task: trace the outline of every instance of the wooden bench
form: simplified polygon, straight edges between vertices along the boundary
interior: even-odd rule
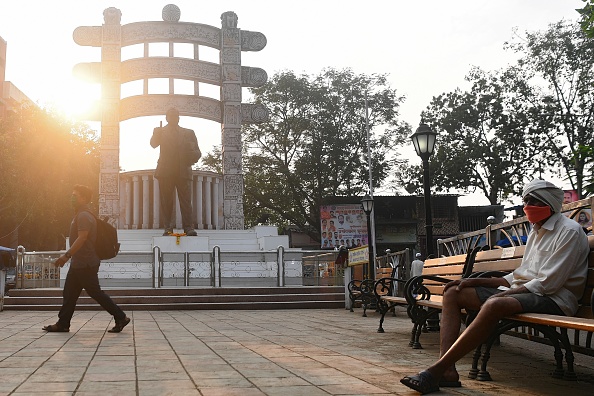
[[[487,341],[476,349],[469,377],[481,380],[491,380],[491,376],[487,370],[487,365],[492,347],[503,333],[530,340],[545,343],[553,346],[556,365],[553,376],[557,378],[562,378],[573,380],[577,379],[574,367],[574,351],[594,357],[592,338],[594,331],[594,322],[592,309],[594,296],[592,292],[594,288],[594,236],[588,236],[590,250],[588,261],[588,273],[586,287],[577,314],[572,317],[532,313],[524,313],[511,316],[502,320]],[[478,254],[475,269],[480,270],[510,272],[519,266],[524,250],[524,246],[500,250],[506,256],[510,256],[509,260],[489,260],[488,256],[495,251],[481,252],[485,255]],[[567,371],[563,370],[563,349],[565,353],[565,359],[567,366]],[[573,332],[570,342],[569,331]],[[477,368],[481,359],[481,368]],[[485,273],[488,275],[497,273]]]
[[[377,332],[384,333],[383,325],[386,313],[396,306],[407,306],[407,313],[413,323],[410,345],[414,348],[421,348],[419,341],[420,335],[429,317],[440,311],[444,285],[449,282],[469,275],[469,265],[479,249],[475,249],[471,253],[447,257],[426,260],[424,264],[422,274],[405,282],[400,279],[385,278],[375,283],[374,291],[379,302],[381,316]],[[392,294],[394,287],[397,283],[404,284],[404,297],[396,296]]]

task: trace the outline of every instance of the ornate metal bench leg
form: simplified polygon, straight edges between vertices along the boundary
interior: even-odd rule
[[[409,342],[409,347],[413,347],[414,346],[416,333],[417,333],[418,325],[417,323],[414,323],[413,326],[411,333],[411,338]]]
[[[417,327],[414,332],[414,338],[412,346],[413,349],[423,349],[423,348],[420,342],[420,336],[422,332],[422,330],[426,322],[424,318],[421,323],[416,323],[415,326]]]
[[[490,351],[492,347],[498,338],[500,334],[508,330],[513,325],[509,324],[503,325],[499,325],[495,330],[488,338],[484,345],[484,351],[482,356],[482,360],[480,369],[476,375],[476,379],[480,381],[492,381],[490,374],[487,369],[487,365],[490,358]],[[478,362],[478,356],[477,359]]]
[[[381,316],[378,329],[377,332],[380,333],[384,333],[383,324],[386,313],[389,311],[390,307],[387,303],[384,307],[382,303],[382,307],[380,311],[381,312]]]
[[[475,350],[473,357],[472,364],[470,372],[469,370],[468,378],[472,379],[476,379],[478,375],[479,371],[478,367],[478,363],[480,359],[481,355],[482,347],[484,345],[480,344]]]
[[[560,340],[563,344],[566,350],[565,354],[565,358],[567,366],[567,370],[564,374],[563,379],[573,381],[577,381],[577,376],[574,369],[574,356],[568,337],[567,333],[567,329],[562,328],[561,331]]]
[[[492,381],[492,376],[491,378],[490,374],[487,369],[488,360],[490,359],[490,348],[492,344],[488,345],[484,353],[483,354],[481,368],[477,375],[476,379],[480,381]]]

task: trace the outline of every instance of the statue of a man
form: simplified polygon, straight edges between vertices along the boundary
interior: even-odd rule
[[[174,190],[177,189],[181,212],[183,229],[186,235],[191,236],[197,235],[193,225],[190,197],[190,188],[192,176],[191,166],[200,160],[201,154],[194,131],[179,126],[179,110],[172,108],[166,111],[166,120],[168,124],[164,127],[155,128],[149,144],[154,148],[160,146],[160,154],[155,174],[159,182],[161,207],[161,214],[165,230],[164,236],[172,234],[175,224],[172,220],[174,207]]]

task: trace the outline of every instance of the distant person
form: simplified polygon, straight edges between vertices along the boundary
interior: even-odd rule
[[[154,128],[150,143],[153,148],[160,146],[160,154],[155,174],[159,182],[161,215],[164,225],[164,236],[171,235],[176,223],[172,220],[174,208],[174,191],[177,190],[181,210],[182,224],[185,234],[189,236],[196,236],[197,234],[193,227],[192,210],[190,199],[190,182],[192,178],[192,171],[191,166],[200,160],[201,154],[194,131],[179,126],[179,113],[177,109],[171,107],[166,113],[166,119],[168,123],[165,127]]]
[[[120,333],[131,321],[122,310],[100,287],[98,277],[98,272],[100,265],[100,261],[95,250],[95,246],[97,235],[97,220],[90,210],[89,206],[92,196],[90,188],[80,185],[75,185],[72,190],[71,201],[75,214],[70,226],[69,238],[71,242],[70,249],[53,263],[55,267],[63,267],[67,261],[71,259],[71,263],[66,278],[63,291],[63,303],[58,315],[58,322],[54,324],[43,327],[46,332],[69,332],[72,317],[75,310],[77,301],[83,288],[91,298],[92,298],[114,317],[115,325],[109,332]]]
[[[440,334],[440,358],[424,371],[401,379],[401,383],[423,394],[439,391],[440,387],[460,387],[459,375],[454,364],[485,341],[501,319],[514,314],[525,312],[572,316],[578,310],[578,301],[583,294],[587,275],[589,246],[587,238],[579,225],[561,214],[563,191],[551,183],[543,180],[534,180],[525,185],[522,195],[526,216],[533,227],[529,234],[521,264],[514,272],[500,278],[468,278],[449,282],[444,288],[442,316]],[[460,335],[461,309],[479,311],[473,322]]]
[[[422,273],[423,267],[425,262],[421,260],[421,253],[416,253],[414,262],[412,260],[411,267],[411,275],[410,273],[411,278],[416,276],[420,276]]]

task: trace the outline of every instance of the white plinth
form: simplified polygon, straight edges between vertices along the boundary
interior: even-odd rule
[[[210,251],[209,246],[209,238],[207,237],[196,236],[192,237],[188,236],[182,236],[178,237],[174,236],[161,236],[157,237],[153,237],[153,246],[158,246],[162,252],[203,252]]]

